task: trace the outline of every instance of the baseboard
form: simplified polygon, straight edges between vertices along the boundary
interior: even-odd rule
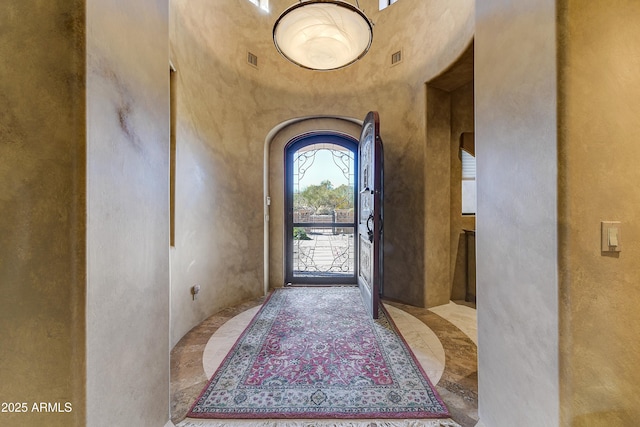
[[[457,423],[450,419],[418,420],[392,420],[388,419],[382,420],[283,420],[206,420],[186,419],[180,423],[178,427],[230,427],[234,426],[251,427],[370,427],[372,424],[378,427],[461,427]]]

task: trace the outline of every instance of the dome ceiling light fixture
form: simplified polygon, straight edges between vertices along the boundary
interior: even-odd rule
[[[301,67],[313,70],[327,71],[343,68],[357,61],[367,53],[371,45],[373,36],[373,27],[371,22],[360,8],[356,0],[357,7],[342,0],[306,0],[293,5],[284,11],[275,22],[273,32],[273,38],[276,49],[288,60]]]

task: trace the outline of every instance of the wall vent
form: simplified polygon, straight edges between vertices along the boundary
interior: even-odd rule
[[[258,59],[256,55],[250,52],[248,52],[247,55],[247,62],[251,65],[257,68],[258,66]]]
[[[401,62],[402,60],[402,50],[399,50],[391,55],[391,65],[395,65]]]

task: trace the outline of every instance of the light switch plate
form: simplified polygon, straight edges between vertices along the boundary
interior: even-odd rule
[[[601,252],[621,252],[621,221],[601,221]],[[617,239],[617,245],[610,244],[615,241]]]

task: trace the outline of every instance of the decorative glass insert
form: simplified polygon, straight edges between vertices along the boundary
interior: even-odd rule
[[[326,143],[318,143],[305,146],[294,152],[292,165],[293,179],[293,277],[317,277],[354,276],[354,253],[355,173],[355,153],[347,148],[336,144]]]
[[[354,275],[354,227],[315,227],[294,227],[293,273],[295,277],[316,277],[349,276]]]

